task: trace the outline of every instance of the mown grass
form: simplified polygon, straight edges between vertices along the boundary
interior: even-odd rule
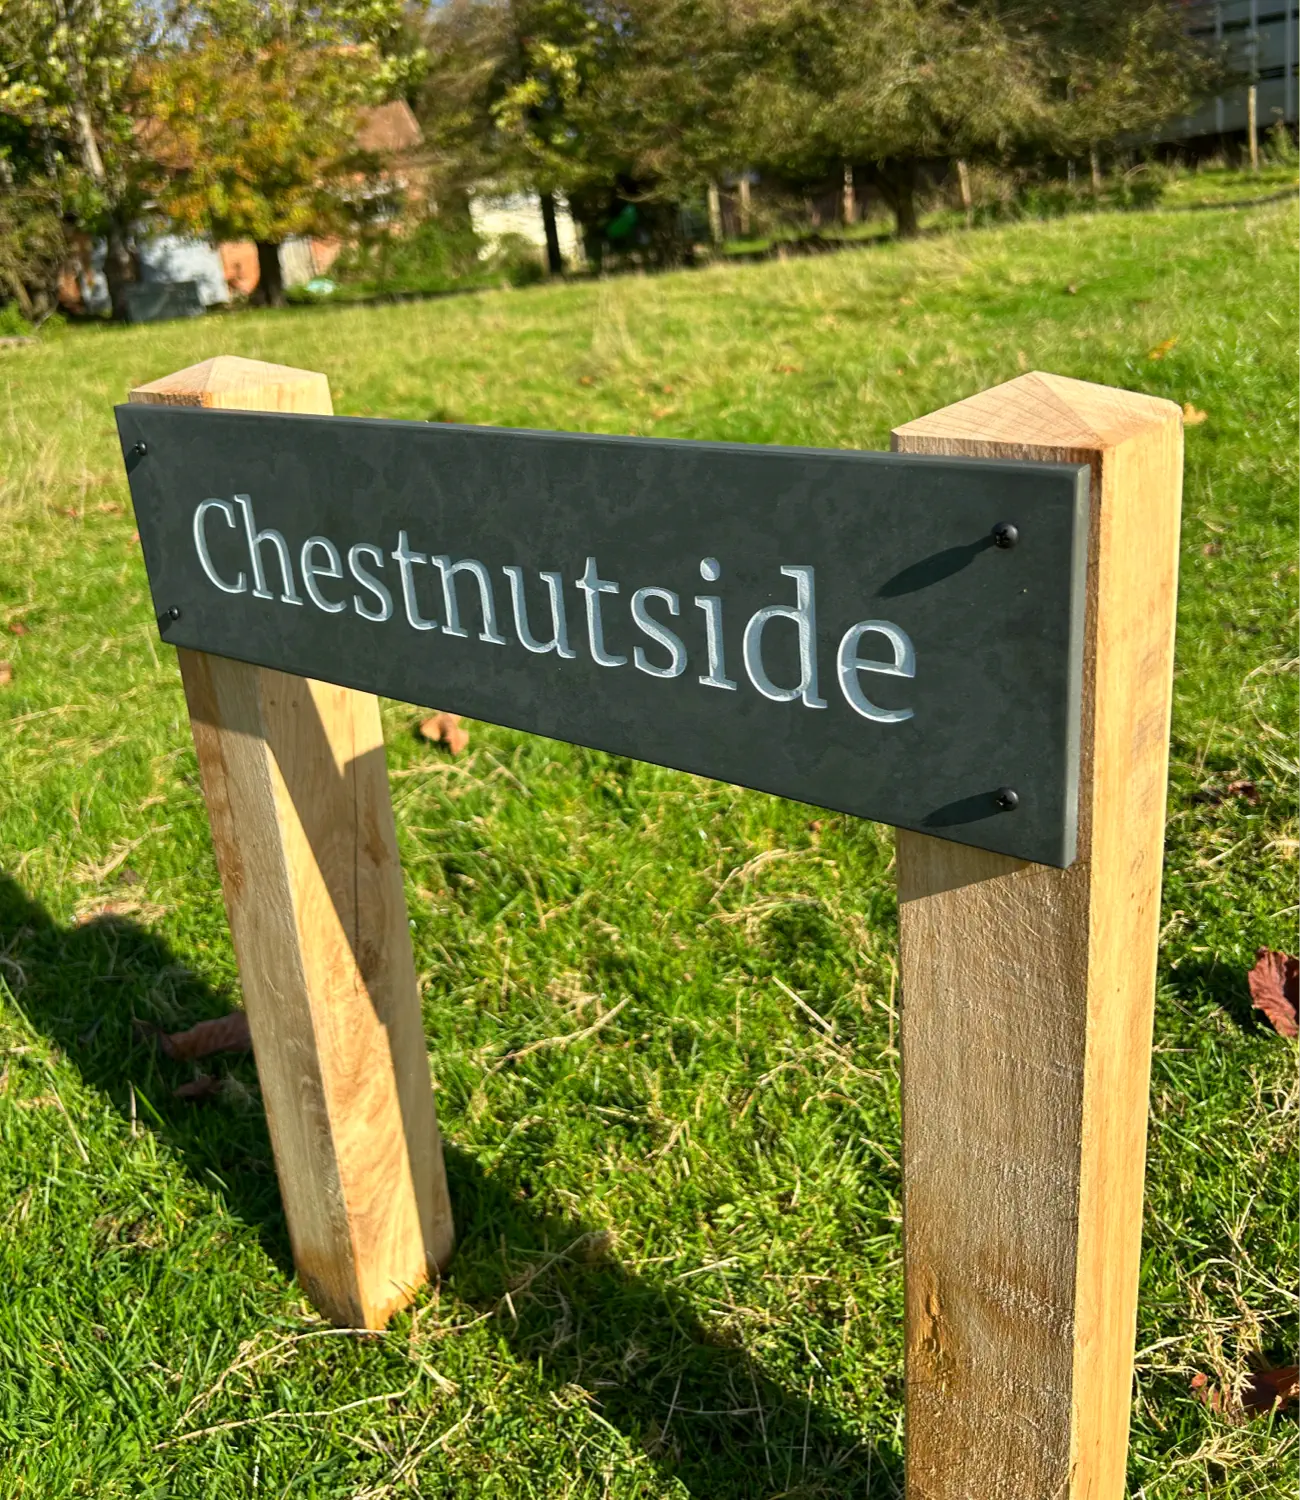
[[[0,581],[0,653],[13,663],[0,756],[0,1493],[7,1497],[630,1497],[892,1496],[901,1490],[901,1338],[894,898],[889,831],[720,785],[478,724],[460,763],[417,740],[411,707],[384,705],[408,895],[461,1242],[449,1276],[379,1339],[323,1329],[293,1281],[251,1059],[221,1061],[222,1095],[203,1107],[171,1096],[192,1071],[159,1059],[132,1019],[176,1027],[227,1009],[239,996],[174,662],[156,639],[111,414],[130,386],[224,351],[327,371],[339,412],[748,441],[883,447],[889,426],[1034,367],[1168,396],[1208,414],[1189,440],[1168,847],[1130,1486],[1148,1500],[1292,1495],[1297,1435],[1288,1416],[1236,1426],[1191,1398],[1192,1371],[1229,1383],[1255,1358],[1294,1359],[1295,1049],[1252,1020],[1243,980],[1256,945],[1290,946],[1294,929],[1295,207],[1282,204],[1244,211],[1080,217],[826,258],[388,308],[246,316],[142,329],[77,331],[4,355]],[[509,1049],[582,1030],[623,1007],[589,1038],[505,1061]],[[1251,780],[1258,802],[1225,790]]]

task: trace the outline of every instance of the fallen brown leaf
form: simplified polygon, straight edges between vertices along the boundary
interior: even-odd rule
[[[23,620],[19,619],[15,619],[10,623],[8,628],[10,633],[16,636],[26,636],[29,632],[29,628]]]
[[[1198,1372],[1191,1377],[1190,1386],[1193,1396],[1210,1410],[1225,1415],[1231,1403],[1225,1403],[1223,1395],[1218,1386],[1212,1386],[1204,1373]]]
[[[0,661],[0,687],[8,686],[12,681],[13,677],[13,670],[12,665],[8,660]]]
[[[1212,787],[1204,788],[1193,796],[1194,801],[1217,807],[1230,798],[1240,798],[1252,806],[1259,806],[1260,794],[1256,783],[1250,780],[1235,780],[1222,787]]]
[[[120,515],[124,513],[124,506],[118,502],[109,501],[100,503],[96,508],[99,513],[110,515]]]
[[[1287,1404],[1300,1398],[1300,1367],[1292,1366],[1253,1372],[1246,1384],[1242,1397],[1242,1406],[1251,1415],[1265,1415],[1271,1412],[1275,1406]]]
[[[188,1030],[172,1034],[156,1031],[155,1035],[160,1050],[172,1060],[183,1061],[194,1060],[221,1051],[249,1051],[252,1045],[247,1016],[243,1011],[236,1011],[218,1019],[201,1022]]]
[[[1208,413],[1195,407],[1192,402],[1185,402],[1183,406],[1183,416],[1184,426],[1192,426],[1199,425],[1208,419]]]
[[[199,1102],[210,1100],[222,1091],[222,1080],[218,1077],[210,1075],[200,1075],[193,1080],[179,1086],[172,1091],[175,1098]]]
[[[469,744],[469,734],[461,725],[460,716],[455,714],[440,712],[428,717],[420,723],[418,732],[422,738],[428,741],[445,745],[453,756],[459,756]]]
[[[1148,351],[1149,360],[1163,360],[1178,343],[1178,337],[1174,336],[1163,341]]]
[[[1290,955],[1261,947],[1256,953],[1256,963],[1247,977],[1254,1007],[1262,1011],[1278,1033],[1286,1037],[1296,1037],[1300,1032],[1298,1013],[1300,1006],[1300,961]]]
[[[776,366],[778,373],[787,374],[801,373],[801,367],[787,364]]]
[[[1252,1372],[1246,1377],[1239,1396],[1235,1392],[1211,1385],[1207,1376],[1199,1372],[1191,1377],[1190,1386],[1194,1397],[1210,1410],[1233,1422],[1239,1423],[1254,1417],[1269,1415],[1276,1407],[1295,1401],[1300,1394],[1300,1367],[1291,1366]]]
[[[1201,549],[1203,555],[1207,556],[1219,556],[1222,552],[1222,548],[1221,544],[1215,543],[1204,543]]]

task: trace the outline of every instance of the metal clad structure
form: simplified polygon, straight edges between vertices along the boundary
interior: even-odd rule
[[[1258,125],[1261,133],[1279,121],[1292,125],[1297,124],[1298,48],[1300,41],[1300,9],[1295,0],[1200,0],[1188,8],[1188,28],[1193,36],[1225,49],[1229,65],[1242,79],[1191,114],[1171,123],[1157,134],[1159,139],[1174,140],[1247,130],[1247,96],[1249,77],[1257,78]]]

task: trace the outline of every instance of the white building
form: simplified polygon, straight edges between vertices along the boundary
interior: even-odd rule
[[[535,191],[509,194],[494,194],[486,189],[471,193],[469,205],[472,227],[484,242],[484,254],[490,254],[504,235],[517,235],[536,247],[545,256],[546,242],[540,197]],[[561,195],[556,196],[557,230],[561,254],[568,265],[580,263],[583,257],[580,238],[568,204]]]

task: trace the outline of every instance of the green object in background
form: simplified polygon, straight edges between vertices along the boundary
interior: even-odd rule
[[[612,241],[617,241],[627,238],[632,232],[638,221],[638,213],[634,204],[626,203],[615,217],[606,227],[605,233],[607,238]]]

